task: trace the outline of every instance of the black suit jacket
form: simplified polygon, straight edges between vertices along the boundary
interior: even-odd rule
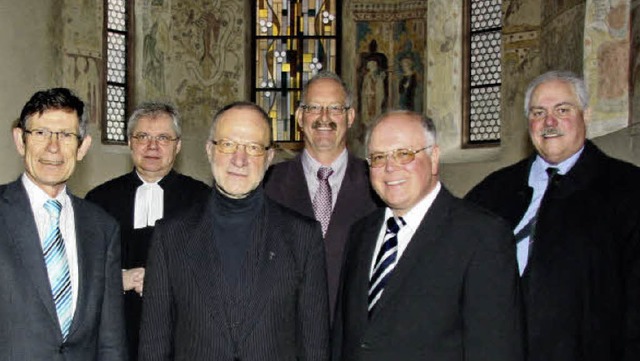
[[[588,140],[583,152],[573,168],[545,193],[544,205],[539,210],[535,238],[528,263],[522,279],[528,334],[528,359],[532,361],[602,361],[639,360],[640,354],[640,169],[627,163],[608,157]],[[528,176],[535,155],[490,175],[467,194],[467,198],[503,217],[515,228],[529,205],[532,191],[528,184]]]
[[[368,174],[368,167],[365,161],[349,153],[346,171],[337,199],[324,240],[326,256],[331,315],[333,315],[339,280],[344,247],[347,241],[349,229],[352,224],[378,207],[383,205],[370,186]],[[302,165],[301,154],[292,160],[276,164],[271,167],[265,178],[265,189],[269,197],[307,217],[315,218],[312,203]]]
[[[126,360],[123,315],[122,311],[119,231],[117,223],[99,207],[69,194],[74,208],[78,258],[79,286],[77,304],[67,341],[63,343],[37,228],[27,193],[20,179],[9,184],[0,186],[0,324],[0,361],[53,361]]]
[[[422,360],[513,361],[522,360],[522,339],[520,303],[513,237],[506,225],[497,218],[452,196],[446,189],[442,188],[398,262],[370,319],[367,314],[367,299],[369,274],[378,233],[385,222],[383,209],[378,210],[355,224],[352,229],[346,255],[334,329],[334,360],[402,361]]]
[[[328,303],[324,257],[319,224],[311,219],[304,218],[266,198],[264,206],[253,231],[253,239],[245,257],[236,286],[226,284],[215,242],[216,232],[212,225],[208,202],[184,215],[158,224],[154,233],[146,277],[140,348],[140,359],[144,361],[179,360],[191,361],[206,360],[328,360],[329,334]]]
[[[121,234],[122,268],[127,269],[146,266],[149,245],[154,227],[149,227],[134,229],[134,221],[135,199],[137,188],[144,183],[134,170],[131,172],[110,180],[96,187],[87,193],[85,198],[99,205],[119,222]],[[207,198],[209,193],[210,187],[199,181],[173,170],[160,180],[159,184],[163,190],[163,218],[173,217]],[[142,307],[142,298],[132,289],[124,294],[125,319],[130,360],[137,360],[139,327]]]

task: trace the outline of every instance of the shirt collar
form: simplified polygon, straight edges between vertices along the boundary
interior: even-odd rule
[[[552,164],[543,159],[540,155],[537,155],[532,165],[530,176],[530,184],[532,180],[533,181],[546,182],[548,177],[546,170],[547,168],[552,167],[558,168],[558,174],[563,175],[567,174],[572,168],[575,164],[579,158],[584,149],[584,145],[583,147],[571,156],[563,161],[557,164]]]
[[[439,193],[442,187],[440,182],[438,181],[436,185],[432,191],[420,201],[408,212],[404,215],[402,217],[408,226],[414,231],[418,228],[424,217],[432,205],[435,199]],[[385,214],[385,220],[393,216],[392,210],[388,207],[386,207]]]
[[[312,157],[305,148],[302,153],[302,164],[304,172],[308,174],[317,174],[318,169],[323,166],[322,164]],[[329,165],[334,171],[334,175],[337,174],[344,173],[347,163],[348,154],[346,148],[345,148],[339,156]]]
[[[46,192],[39,187],[23,172],[21,179],[29,197],[32,209],[37,210],[43,209],[43,205],[47,200],[52,199]],[[62,189],[54,199],[58,200],[62,204],[63,208],[68,205],[69,199],[68,195],[66,191],[66,183]]]

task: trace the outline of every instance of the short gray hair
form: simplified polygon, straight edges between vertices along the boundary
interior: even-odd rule
[[[350,108],[353,103],[353,96],[351,92],[345,82],[336,74],[332,72],[328,71],[321,71],[312,77],[304,86],[302,91],[300,105],[305,104],[305,100],[308,93],[309,87],[315,82],[322,79],[328,79],[336,81],[340,85],[346,96],[345,101],[345,106]]]
[[[437,144],[437,133],[434,121],[430,117],[418,112],[407,110],[389,110],[376,117],[367,129],[365,136],[365,151],[367,155],[370,142],[371,135],[375,127],[384,119],[397,115],[405,115],[417,119],[425,131],[425,136],[429,147]]]
[[[571,71],[555,71],[549,71],[537,77],[530,82],[525,92],[524,107],[524,113],[526,118],[528,118],[531,100],[534,90],[541,84],[551,81],[560,81],[569,84],[572,88],[577,97],[580,104],[578,104],[582,111],[583,110],[589,107],[589,94],[584,80]]]
[[[177,138],[181,138],[181,122],[179,113],[175,106],[169,103],[154,101],[148,101],[140,104],[135,108],[128,120],[127,129],[127,136],[130,138],[133,134],[133,132],[139,120],[144,117],[156,117],[162,115],[166,115],[170,116],[173,130],[175,131]]]

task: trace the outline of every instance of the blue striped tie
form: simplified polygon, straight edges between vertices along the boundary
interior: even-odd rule
[[[66,252],[65,245],[60,230],[59,224],[60,214],[62,206],[60,202],[56,200],[48,200],[44,205],[44,207],[50,215],[52,220],[51,226],[44,239],[42,246],[53,297],[63,338],[66,340],[69,332],[72,320],[72,296],[69,267]]]
[[[368,312],[370,316],[374,308],[381,296],[387,281],[396,263],[398,242],[397,238],[397,234],[402,226],[407,225],[402,217],[397,218],[401,224],[397,223],[394,217],[390,217],[387,221],[387,228],[383,243],[377,255],[372,275],[369,282],[368,303]]]

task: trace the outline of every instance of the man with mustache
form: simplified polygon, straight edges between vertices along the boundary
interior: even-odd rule
[[[528,119],[530,137],[537,152],[529,158],[493,173],[470,191],[466,198],[498,214],[510,223],[515,235],[525,310],[528,348],[527,359],[533,361],[613,361],[640,359],[640,206],[640,168],[607,156],[586,138],[586,125],[590,119],[589,97],[584,81],[572,73],[552,71],[538,77],[531,82],[525,94],[525,113]]]
[[[267,195],[286,206],[303,214],[317,219],[322,225],[326,255],[330,308],[332,316],[338,287],[343,251],[350,225],[382,204],[370,187],[366,162],[347,151],[347,131],[353,124],[356,112],[352,107],[352,96],[346,85],[336,74],[329,72],[320,72],[307,83],[303,90],[300,104],[295,114],[297,122],[304,134],[304,151],[292,160],[273,165],[266,177],[265,184]],[[327,201],[323,207],[323,198]],[[324,174],[324,179],[319,178]]]

